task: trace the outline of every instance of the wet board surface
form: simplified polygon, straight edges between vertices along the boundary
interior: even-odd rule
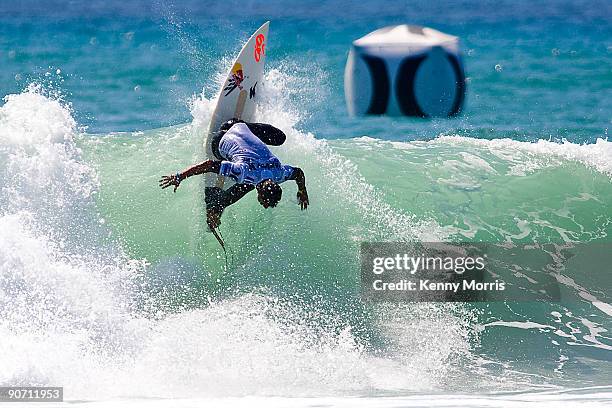
[[[237,118],[247,121],[252,120],[256,104],[259,98],[258,89],[261,85],[264,69],[268,35],[269,22],[265,22],[248,40],[235,60],[229,73],[218,95],[216,105],[204,143],[205,159],[219,160],[213,154],[211,147],[211,141],[221,124],[230,119]],[[210,173],[204,176],[205,195],[207,188],[216,187],[227,189],[234,183],[233,179]]]

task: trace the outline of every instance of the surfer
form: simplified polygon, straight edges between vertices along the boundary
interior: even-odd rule
[[[280,160],[270,151],[267,145],[280,146],[285,142],[286,136],[281,130],[269,124],[257,123],[249,123],[236,119],[231,119],[221,125],[219,130],[213,137],[211,144],[213,154],[219,160],[208,160],[190,167],[173,175],[163,176],[159,182],[161,189],[173,186],[175,192],[183,180],[192,176],[210,172],[231,178],[237,182],[226,190],[216,187],[207,187],[205,197],[207,212],[207,223],[213,232],[220,224],[220,218],[225,208],[235,203],[253,189],[257,190],[257,199],[264,208],[276,207],[282,196],[282,190],[279,184],[287,180],[294,180],[298,188],[297,197],[302,211],[308,207],[309,201],[305,183],[305,175],[300,168],[281,164]]]

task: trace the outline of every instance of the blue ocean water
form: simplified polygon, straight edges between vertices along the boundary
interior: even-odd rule
[[[542,138],[565,139],[577,142],[592,142],[598,137],[606,137],[610,123],[611,73],[611,4],[607,1],[452,1],[370,2],[334,1],[317,4],[297,2],[229,2],[185,1],[180,3],[159,1],[109,2],[69,1],[24,1],[0,4],[0,57],[3,61],[0,83],[2,95],[19,92],[32,81],[52,81],[72,104],[77,121],[94,133],[150,129],[190,121],[188,100],[204,88],[214,94],[213,75],[220,71],[219,60],[235,55],[243,40],[266,19],[274,22],[269,64],[292,72],[299,82],[293,92],[301,110],[308,113],[303,126],[325,138],[347,138],[359,133],[397,140],[431,138],[443,131],[465,133],[472,136],[492,138],[502,136],[530,140]],[[402,23],[426,25],[461,37],[469,87],[465,113],[456,121],[389,120],[381,118],[358,122],[347,119],[343,96],[343,70],[350,42],[379,27]]]
[[[610,365],[612,358],[612,281],[604,259],[577,266],[562,248],[551,257],[568,257],[566,268],[554,271],[564,302],[455,304],[365,304],[358,298],[360,241],[454,241],[607,245],[612,233],[612,142],[607,141],[612,114],[612,4],[608,1],[331,1],[322,3],[279,1],[23,1],[0,4],[0,159],[0,385],[61,385],[73,405],[86,400],[104,406],[308,406],[324,404],[334,406],[604,406],[611,402]],[[282,160],[305,169],[312,206],[302,213],[292,200],[295,186],[287,186],[279,208],[265,212],[250,195],[224,213],[222,228],[232,263],[226,271],[223,254],[204,226],[200,185],[189,180],[174,194],[157,188],[158,177],[196,163],[220,83],[235,55],[252,32],[265,21],[271,20],[265,80],[256,116],[285,130],[289,141],[277,151]],[[465,111],[454,119],[348,118],[342,88],[344,66],[351,41],[381,26],[405,23],[429,26],[460,37],[468,79]],[[503,276],[514,286],[528,285],[540,265],[535,259],[529,268]]]

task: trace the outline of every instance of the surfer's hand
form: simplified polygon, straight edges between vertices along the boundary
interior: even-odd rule
[[[163,189],[164,189],[173,185],[174,186],[174,190],[172,191],[176,192],[177,189],[180,184],[181,180],[179,174],[177,173],[178,174],[167,176],[163,176],[159,181],[159,186]]]
[[[212,230],[218,228],[221,222],[220,220],[221,214],[212,209],[208,209],[207,212],[207,223],[210,229]]]
[[[306,190],[300,191],[302,190],[298,190],[297,196],[298,202],[302,210],[304,210],[308,207],[309,203],[309,200],[308,195]]]

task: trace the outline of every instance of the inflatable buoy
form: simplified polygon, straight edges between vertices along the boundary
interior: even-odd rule
[[[407,25],[399,25],[379,29],[353,42],[348,58],[345,70],[344,83],[345,94],[348,110],[351,115],[384,114],[396,116],[440,117],[457,115],[461,110],[465,95],[465,76],[458,38],[430,28]]]

